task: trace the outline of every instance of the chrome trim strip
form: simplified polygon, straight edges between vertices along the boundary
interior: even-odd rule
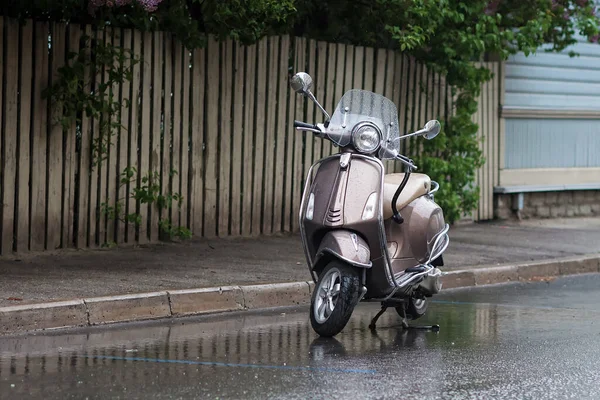
[[[431,262],[445,251],[449,244],[449,239],[447,234],[449,230],[449,226],[450,225],[446,224],[443,230],[436,234],[436,238],[432,247],[432,250],[427,262],[429,265]],[[438,249],[440,242],[443,237],[445,239],[442,245],[441,244],[441,249]]]
[[[438,182],[431,180],[432,188],[429,190],[428,195],[432,195],[438,191],[439,189],[439,184]],[[434,184],[435,186],[434,188],[433,186]]]
[[[322,159],[317,161],[310,167],[306,177],[305,183],[298,216],[299,220],[300,233],[304,251],[307,262],[308,267],[314,282],[316,283],[318,276],[317,278],[312,270],[313,263],[308,250],[306,234],[303,223],[303,218],[302,218],[307,198],[307,194],[310,189],[312,185],[312,177],[313,169],[318,166],[323,162],[329,159],[337,157],[341,157],[341,152]]]
[[[444,240],[445,239],[441,248],[438,252],[437,250],[431,258],[430,256],[431,261],[430,262],[434,260],[443,254],[449,245],[449,238],[447,234],[445,235],[444,236]]]

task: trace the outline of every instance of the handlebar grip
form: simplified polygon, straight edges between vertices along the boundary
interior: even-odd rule
[[[316,130],[314,129],[318,130],[318,127],[315,125],[311,124],[296,120],[294,120],[294,127],[297,128],[306,128]]]

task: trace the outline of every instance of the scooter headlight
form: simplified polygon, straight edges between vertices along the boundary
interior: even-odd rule
[[[360,152],[369,154],[374,152],[379,148],[382,138],[381,132],[374,124],[367,122],[362,122],[364,123],[357,124],[353,132],[353,143],[355,148]]]

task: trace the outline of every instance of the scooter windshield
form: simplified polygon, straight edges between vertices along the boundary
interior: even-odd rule
[[[346,92],[338,104],[331,120],[328,130],[328,139],[342,147],[347,146],[352,139],[352,131],[356,124],[367,121],[376,125],[380,130],[382,134],[382,141],[379,155],[381,159],[394,158],[398,152],[400,143],[398,139],[400,135],[398,124],[398,114],[396,106],[392,101],[381,95],[368,91],[355,89]]]

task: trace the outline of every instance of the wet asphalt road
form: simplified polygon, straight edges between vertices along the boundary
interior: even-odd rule
[[[401,330],[398,318],[393,310],[382,316],[376,334],[367,329],[370,319],[378,310],[377,304],[360,305],[344,332],[334,340],[319,340],[309,326],[306,309],[254,314],[244,313],[215,317],[83,330],[60,334],[0,338],[0,399],[128,398],[272,399],[388,399],[599,399],[600,390],[600,275],[585,275],[546,283],[516,284],[447,292],[439,296],[422,323],[439,323],[440,333]]]

